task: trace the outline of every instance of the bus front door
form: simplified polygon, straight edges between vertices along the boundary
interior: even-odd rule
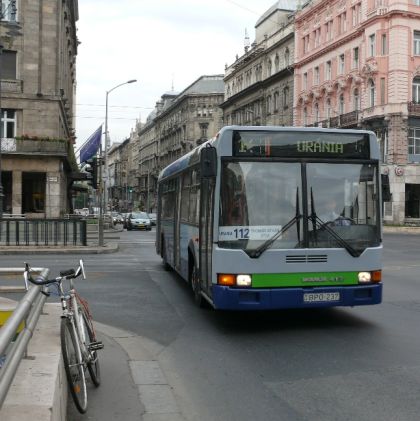
[[[199,258],[200,278],[201,288],[207,295],[211,296],[211,278],[212,272],[211,268],[212,264],[213,222],[214,190],[215,192],[215,178],[202,178],[200,189],[200,212],[199,235]]]

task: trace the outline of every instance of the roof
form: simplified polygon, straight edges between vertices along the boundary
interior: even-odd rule
[[[184,96],[184,95],[195,94],[224,93],[224,80],[223,82],[224,75],[205,75],[200,77],[178,95],[178,98]]]
[[[262,22],[269,18],[274,12],[278,10],[283,11],[287,11],[292,12],[297,10],[299,2],[299,0],[278,0],[275,4],[268,9],[258,20],[255,26],[259,26]]]

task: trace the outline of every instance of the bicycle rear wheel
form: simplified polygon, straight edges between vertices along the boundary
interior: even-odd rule
[[[89,351],[92,357],[92,362],[87,363],[87,367],[92,381],[96,388],[99,386],[101,382],[100,371],[100,367],[97,350],[93,351]],[[87,344],[96,342],[96,339],[91,322],[90,322],[88,317],[84,311],[82,314],[82,318],[85,331],[85,335]]]
[[[87,409],[87,394],[85,374],[84,370],[85,370],[80,351],[79,344],[76,337],[75,338],[73,327],[69,319],[63,318],[61,322],[61,343],[64,365],[67,379],[72,397],[77,408],[80,413],[85,413]]]

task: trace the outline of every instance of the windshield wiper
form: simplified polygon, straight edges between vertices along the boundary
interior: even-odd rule
[[[275,234],[271,238],[267,240],[255,249],[246,252],[252,258],[258,258],[284,233],[297,222],[297,236],[300,243],[300,220],[302,216],[299,209],[299,199],[298,190],[297,188],[296,197],[296,213],[294,217],[289,221]]]
[[[320,219],[317,215],[315,211],[315,206],[313,198],[313,192],[311,187],[311,215],[308,215],[308,219],[312,220],[313,228],[314,238],[317,243],[317,224],[321,227],[331,235],[341,247],[345,248],[348,253],[353,257],[358,257],[362,254],[363,250],[357,250],[350,245],[352,244],[349,243],[332,229],[328,224]]]
[[[294,216],[291,220],[278,231],[274,236],[267,240],[265,242],[255,249],[249,251],[248,254],[251,258],[256,258],[260,257],[262,253],[268,249],[272,244],[296,222],[302,218],[302,215],[297,215],[299,216]]]

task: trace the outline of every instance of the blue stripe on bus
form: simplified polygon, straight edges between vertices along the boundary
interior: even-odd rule
[[[234,288],[218,285],[212,285],[212,295],[213,303],[216,309],[235,310],[271,310],[289,308],[316,308],[346,306],[373,305],[381,303],[382,299],[382,283],[359,286],[303,288],[247,289]],[[340,293],[340,301],[318,302],[304,302],[304,293],[333,293],[336,292]]]

